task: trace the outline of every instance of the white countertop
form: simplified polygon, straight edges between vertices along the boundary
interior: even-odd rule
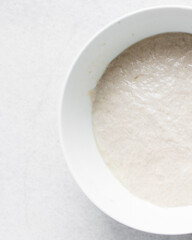
[[[5,240],[122,240],[128,239],[133,240],[169,240],[192,240],[192,235],[180,236],[161,236],[140,232],[121,225],[104,214],[93,205],[81,191],[71,176],[66,166],[59,141],[58,130],[58,106],[61,91],[67,71],[77,53],[92,35],[102,27],[124,14],[141,8],[163,4],[177,4],[192,5],[192,0],[68,0],[1,0],[0,5],[0,147],[0,239]]]

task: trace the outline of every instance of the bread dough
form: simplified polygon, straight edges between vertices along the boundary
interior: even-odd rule
[[[127,49],[111,62],[94,90],[93,102],[92,106],[93,128],[97,145],[103,159],[112,172],[127,189],[137,196],[159,206],[166,207],[172,207],[188,205],[192,205],[192,35],[184,33],[167,33],[154,36],[141,41]]]

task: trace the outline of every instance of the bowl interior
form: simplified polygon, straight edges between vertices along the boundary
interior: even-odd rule
[[[172,7],[163,7],[153,9],[143,10],[139,12],[128,15],[115,22],[103,30],[92,39],[83,50],[78,57],[73,66],[68,77],[62,100],[61,113],[61,133],[66,160],[74,177],[87,196],[102,210],[110,216],[122,223],[129,226],[145,231],[164,234],[179,234],[192,232],[192,207],[166,208],[160,208],[153,205],[134,196],[115,179],[103,161],[97,149],[92,130],[91,101],[90,102],[89,91],[94,88],[96,84],[109,62],[122,52],[127,47],[140,40],[153,35],[166,32],[183,32],[192,33],[192,9],[188,8]]]

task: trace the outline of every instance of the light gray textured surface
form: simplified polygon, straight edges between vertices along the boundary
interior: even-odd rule
[[[75,56],[90,37],[102,27],[124,14],[141,8],[163,4],[177,4],[192,5],[192,0],[112,0],[108,1],[98,0],[4,0],[0,0],[0,7],[0,145],[0,239],[5,240],[103,240],[141,240],[148,240],[152,239],[159,240],[187,240],[192,239],[192,235],[180,236],[161,236],[140,232],[121,225],[105,215],[88,200],[80,190],[72,178],[65,164],[58,137],[58,110],[59,98],[66,74]]]

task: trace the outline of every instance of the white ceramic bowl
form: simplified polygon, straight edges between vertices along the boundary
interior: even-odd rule
[[[115,179],[103,161],[97,149],[93,134],[92,127],[91,104],[88,92],[94,88],[98,80],[111,60],[121,53],[126,48],[138,41],[156,34],[168,32],[185,32],[192,33],[192,9],[185,7],[170,7],[166,6],[155,8],[145,9],[122,17],[106,27],[92,38],[78,56],[70,71],[64,88],[60,112],[60,130],[65,157],[72,174],[81,188],[91,201],[99,208],[114,219],[128,226],[144,231],[162,234],[183,234],[192,232],[192,207],[164,208],[160,208],[153,205],[134,196]]]

